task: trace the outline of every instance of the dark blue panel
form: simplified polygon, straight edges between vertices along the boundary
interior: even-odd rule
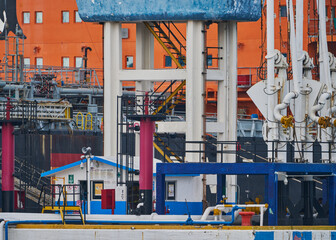
[[[187,202],[187,205],[185,201],[181,202],[172,202],[166,201],[165,204],[166,208],[169,209],[169,214],[176,215],[187,215],[189,210],[191,215],[202,215],[203,211],[203,207],[202,202]],[[188,208],[187,206],[188,204]]]
[[[176,0],[119,0],[76,0],[78,7],[81,19],[85,21],[95,22],[116,21],[128,22],[129,21],[161,21],[192,20],[228,20],[251,21],[255,21],[259,19],[261,15],[261,7],[260,0],[182,0],[184,1]]]
[[[336,240],[336,232],[331,232],[331,240]]]
[[[274,232],[256,232],[254,240],[274,240]]]
[[[312,232],[300,232],[294,231],[293,234],[293,240],[312,240]]]

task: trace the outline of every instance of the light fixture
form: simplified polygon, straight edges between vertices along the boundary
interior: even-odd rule
[[[84,167],[83,161],[81,161],[80,165],[80,169],[83,169]]]

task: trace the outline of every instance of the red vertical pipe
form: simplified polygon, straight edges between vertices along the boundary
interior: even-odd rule
[[[151,119],[147,118],[145,118],[140,121],[140,165],[139,186],[140,190],[152,190],[153,174],[153,138],[155,122],[151,121]]]
[[[2,182],[3,204],[3,211],[9,212],[13,211],[14,191],[14,175],[13,177],[14,171],[14,134],[13,136],[14,126],[10,123],[3,123],[2,128]]]

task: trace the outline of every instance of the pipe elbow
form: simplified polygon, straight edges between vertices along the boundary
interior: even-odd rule
[[[288,105],[284,103],[283,103],[276,105],[276,107],[274,109],[274,116],[277,121],[281,121],[281,120],[283,116],[281,113],[281,111],[285,109]]]
[[[293,92],[289,92],[284,98],[282,103],[277,105],[274,109],[274,116],[277,121],[282,121],[280,120],[284,117],[281,113],[281,111],[285,109],[288,105],[289,106],[291,100],[296,98],[298,97],[298,93],[294,91]]]
[[[329,100],[331,96],[331,93],[329,92],[325,92],[327,93],[323,93],[320,97],[317,105],[314,105],[309,112],[309,115],[310,119],[316,123],[318,123],[320,118],[320,117],[317,116],[316,113],[321,110],[324,106],[327,100]]]

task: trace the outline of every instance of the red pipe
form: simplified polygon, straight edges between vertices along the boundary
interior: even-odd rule
[[[14,134],[13,136],[14,126],[10,123],[3,123],[2,128],[2,182],[3,204],[3,212],[12,212],[14,205],[14,167]]]
[[[155,122],[148,118],[145,118],[140,121],[140,165],[139,186],[140,190],[152,190],[153,174],[153,138]]]

